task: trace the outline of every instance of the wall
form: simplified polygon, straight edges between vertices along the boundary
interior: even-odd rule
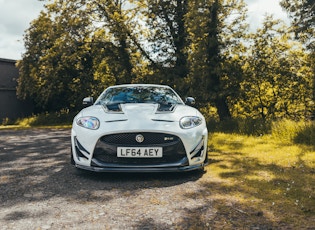
[[[14,60],[0,58],[0,124],[2,124],[5,119],[8,118],[11,120],[15,120],[15,119],[28,116],[32,114],[33,108],[32,104],[30,102],[24,101],[17,99],[16,93],[17,81],[19,74],[18,70],[15,65],[16,61]]]

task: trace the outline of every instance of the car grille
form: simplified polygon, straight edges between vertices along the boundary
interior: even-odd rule
[[[132,165],[145,165],[168,164],[177,163],[181,161],[186,158],[186,154],[185,149],[182,142],[178,136],[163,133],[159,133],[145,132],[140,133],[131,133],[113,134],[104,136],[99,139],[97,143],[93,154],[93,158],[96,162],[100,163],[109,164]],[[159,158],[125,158],[117,157],[117,147],[163,147],[163,157]],[[136,140],[136,136],[140,134],[144,137],[143,142],[139,143]]]

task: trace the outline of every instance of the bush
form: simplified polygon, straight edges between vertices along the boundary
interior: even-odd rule
[[[67,110],[60,110],[62,111],[51,113],[44,113],[31,116],[31,117],[19,119],[16,121],[16,125],[24,126],[51,126],[62,125],[60,126],[67,125],[71,125],[72,123],[73,117],[75,116],[76,112],[70,112]]]
[[[10,119],[6,117],[7,118],[3,118],[2,121],[1,125],[6,126],[7,125],[11,125],[12,123],[12,121]]]
[[[315,123],[313,122],[314,123],[309,122],[309,123],[305,125],[305,127],[300,130],[293,139],[294,143],[300,144],[304,144],[308,145],[313,146],[315,147]]]
[[[271,132],[271,123],[268,121],[261,119],[246,118],[244,119],[239,119],[238,122],[239,130],[240,134],[251,135],[259,136],[263,135],[268,134]]]
[[[315,146],[315,123],[311,121],[300,121],[298,122],[290,120],[284,119],[284,120],[272,122],[272,136],[275,138],[287,143],[292,142],[300,144],[305,144],[313,146]]]
[[[210,132],[215,132],[234,133],[246,135],[251,135],[258,136],[270,133],[271,131],[271,123],[262,119],[244,118],[238,118],[234,119],[231,119],[223,121],[217,121],[213,119],[209,120],[208,119],[207,125]]]

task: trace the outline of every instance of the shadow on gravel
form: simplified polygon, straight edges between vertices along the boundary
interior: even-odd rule
[[[77,176],[85,180],[88,180],[92,182],[99,182],[112,183],[116,184],[117,188],[121,185],[125,183],[134,183],[138,185],[136,186],[140,188],[155,187],[165,187],[183,183],[190,181],[194,181],[199,179],[203,174],[202,172],[193,172],[171,173],[106,173],[101,173],[91,172],[80,170],[73,168],[75,172],[73,173]]]
[[[203,174],[199,172],[179,173],[99,173],[87,172],[75,169],[70,163],[70,129],[32,129],[30,130],[2,130],[0,136],[0,202],[3,207],[9,207],[21,203],[25,203],[29,201],[37,201],[46,200],[53,197],[59,197],[70,199],[101,201],[111,200],[111,195],[103,194],[99,196],[95,195],[95,191],[110,191],[117,190],[123,192],[131,192],[135,194],[146,188],[159,188],[177,185],[190,181],[198,180]],[[16,217],[27,215],[24,213],[16,213]]]

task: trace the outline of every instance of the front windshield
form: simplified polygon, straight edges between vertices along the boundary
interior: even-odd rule
[[[165,105],[184,104],[181,100],[172,89],[166,87],[144,86],[127,86],[129,87],[123,86],[125,87],[116,87],[107,89],[98,99],[95,104],[108,105],[114,104],[135,103],[156,103],[161,105]]]

